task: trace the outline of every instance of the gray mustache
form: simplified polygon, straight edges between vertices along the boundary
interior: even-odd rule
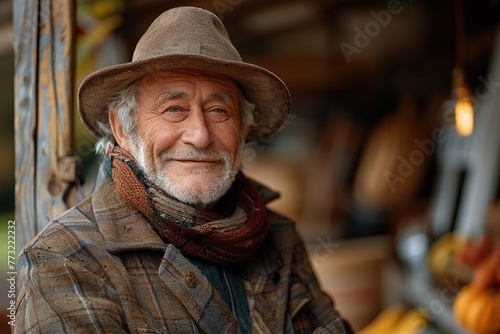
[[[166,162],[170,160],[185,159],[199,159],[216,160],[220,160],[224,162],[229,161],[230,155],[228,152],[218,151],[200,149],[192,148],[194,149],[170,150],[165,152],[161,154],[161,158],[162,162]]]

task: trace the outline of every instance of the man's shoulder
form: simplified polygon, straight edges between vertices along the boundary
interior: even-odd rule
[[[93,215],[92,206],[92,198],[89,197],[84,200],[55,218],[51,221],[23,248],[23,252],[28,252],[34,249],[39,250],[43,250],[61,254],[66,256],[76,252],[88,242],[99,243],[103,240]]]
[[[258,192],[259,196],[263,203],[266,207],[266,213],[270,226],[271,230],[284,228],[287,229],[293,229],[295,226],[295,222],[284,215],[277,212],[267,207],[266,205],[280,197],[279,192],[273,190],[267,186],[253,179],[249,178],[249,180]]]
[[[270,228],[273,229],[294,229],[296,224],[293,220],[289,218],[282,214],[267,208],[266,210],[269,223],[270,223]]]

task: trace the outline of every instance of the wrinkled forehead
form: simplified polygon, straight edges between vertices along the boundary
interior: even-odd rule
[[[237,83],[232,79],[221,75],[197,70],[185,69],[176,69],[174,70],[167,70],[149,74],[141,78],[138,83],[139,92],[141,90],[151,91],[157,89],[163,89],[167,87],[172,88],[200,84],[202,84],[215,90],[219,90],[228,94],[234,94],[237,98],[240,91]]]

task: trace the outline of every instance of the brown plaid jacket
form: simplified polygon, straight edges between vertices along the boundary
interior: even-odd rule
[[[239,333],[237,321],[228,307],[199,269],[186,259],[178,249],[162,241],[139,212],[120,201],[116,194],[113,182],[108,176],[106,182],[91,196],[53,221],[23,249],[18,262],[18,271],[23,282],[17,305],[14,333]],[[269,211],[271,227],[268,239],[248,265],[244,283],[252,320],[253,333],[350,333],[350,329],[334,310],[330,298],[321,291],[310,265],[303,244],[290,221]]]

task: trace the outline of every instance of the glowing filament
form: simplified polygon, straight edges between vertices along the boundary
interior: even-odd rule
[[[468,97],[460,97],[457,101],[455,108],[455,121],[456,129],[457,133],[461,136],[469,136],[473,132],[474,120],[474,112],[472,104]]]

